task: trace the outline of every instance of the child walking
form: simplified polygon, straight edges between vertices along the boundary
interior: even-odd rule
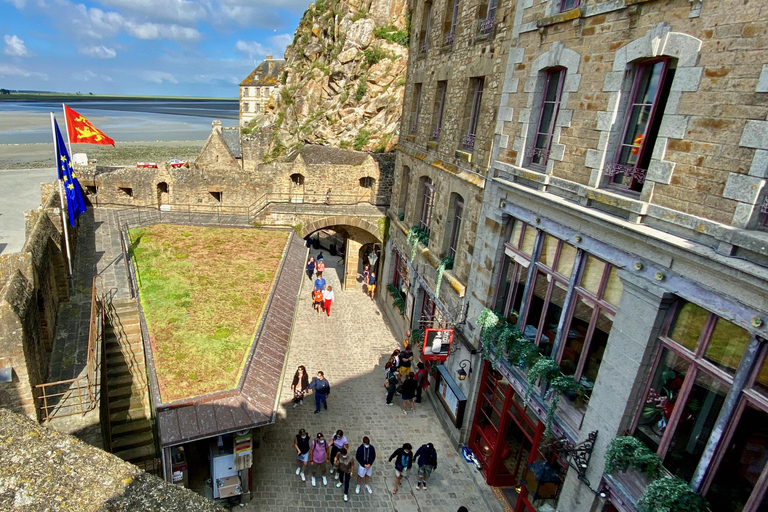
[[[324,304],[323,308],[329,318],[330,314],[331,306],[334,301],[334,294],[332,290],[332,286],[328,285],[326,289],[323,292],[323,298]]]

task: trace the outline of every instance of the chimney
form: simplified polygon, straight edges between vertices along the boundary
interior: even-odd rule
[[[267,55],[266,58],[266,60],[272,60],[273,58],[273,56],[271,55]]]
[[[212,131],[218,133],[222,133],[222,124],[220,120],[214,120],[212,123]]]

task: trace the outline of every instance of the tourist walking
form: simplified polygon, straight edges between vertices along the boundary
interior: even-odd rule
[[[406,416],[409,405],[410,405],[411,411],[415,413],[415,405],[413,401],[416,393],[417,386],[417,382],[414,374],[411,372],[404,378],[401,391],[402,395],[402,405],[403,411]]]
[[[410,443],[404,443],[402,447],[395,450],[389,458],[390,463],[395,458],[395,472],[396,476],[395,485],[392,493],[396,495],[398,488],[402,486],[401,481],[404,472],[411,470],[413,459],[412,447]]]
[[[361,484],[364,478],[365,487],[369,494],[372,494],[372,490],[369,484],[369,480],[372,473],[372,465],[376,458],[376,452],[374,446],[370,444],[369,437],[365,436],[362,443],[357,449],[355,458],[359,465],[356,489],[356,493],[359,494]]]
[[[319,290],[315,289],[313,292],[313,307],[318,314],[323,306],[323,290]]]
[[[418,467],[418,473],[417,490],[421,489],[422,485],[425,491],[427,488],[427,481],[437,466],[437,453],[432,443],[428,443],[423,445],[416,451],[415,456]]]
[[[334,465],[338,473],[338,478],[339,482],[336,485],[337,488],[344,485],[344,502],[348,501],[349,485],[352,472],[353,474],[355,459],[348,454],[348,447],[342,447],[339,451],[334,460]]]
[[[326,284],[326,280],[323,278],[322,273],[318,269],[317,273],[317,277],[314,282],[314,288],[317,292],[317,290],[322,291],[325,289]]]
[[[318,274],[322,274],[325,270],[325,263],[323,258],[322,260],[322,253],[320,253],[316,262],[316,270]]]
[[[368,280],[370,272],[368,264],[364,264],[362,275],[363,284],[366,286],[366,294],[367,292]]]
[[[316,266],[314,257],[310,256],[306,265],[306,272],[309,280],[312,280]]]
[[[368,282],[367,289],[368,293],[370,296],[371,300],[374,300],[374,294],[376,287],[376,276],[375,272],[371,272],[368,278]]]
[[[317,376],[313,378],[308,387],[313,390],[315,395],[316,410],[313,412],[316,414],[320,412],[320,405],[322,404],[325,410],[327,410],[327,403],[326,399],[330,391],[330,386],[328,380],[324,378],[324,372],[318,370]]]
[[[425,365],[422,361],[417,364],[418,371],[416,373],[417,386],[416,391],[416,396],[415,403],[421,403],[422,399],[422,392],[426,390],[429,386],[429,374],[425,367]]]
[[[336,458],[337,455],[342,448],[349,448],[349,443],[342,430],[340,429],[336,431],[333,437],[331,447],[330,456],[329,460],[335,464]],[[334,467],[330,467],[331,474],[335,473],[334,472]]]
[[[303,405],[303,398],[309,387],[309,382],[305,367],[301,364],[294,375],[291,387],[293,391],[293,409],[298,405]]]
[[[316,476],[318,471],[320,471],[322,477],[323,485],[327,487],[327,480],[326,475],[328,464],[328,460],[329,448],[322,433],[318,433],[316,437],[312,442],[310,448],[311,485],[316,487]]]
[[[391,406],[393,405],[392,400],[396,392],[398,384],[398,378],[394,372],[387,373],[387,378],[385,382],[385,388],[387,392],[386,401],[386,405]]]
[[[412,363],[414,358],[414,354],[411,348],[410,342],[407,339],[404,343],[404,349],[400,352],[399,357],[399,371],[402,377],[406,377],[411,371]]]
[[[295,437],[294,442],[294,447],[297,452],[297,465],[296,474],[301,476],[302,481],[306,481],[305,474],[306,469],[309,458],[310,444],[310,440],[306,430],[302,428]]]
[[[334,301],[334,294],[332,288],[329,284],[323,292],[323,304],[324,302],[323,308],[329,318],[330,315],[331,306]]]

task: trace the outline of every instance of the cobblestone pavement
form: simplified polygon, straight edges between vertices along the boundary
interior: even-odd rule
[[[377,305],[362,293],[360,284],[355,291],[342,292],[339,283],[341,273],[340,258],[326,254],[326,281],[333,286],[336,299],[329,318],[311,308],[311,282],[305,277],[296,313],[281,397],[282,405],[275,424],[265,428],[263,441],[254,453],[253,483],[254,495],[248,510],[291,511],[321,510],[368,511],[435,511],[454,512],[463,504],[472,512],[502,510],[501,506],[472,465],[466,463],[452,446],[428,399],[417,405],[416,414],[403,415],[398,396],[391,407],[385,405],[383,364],[398,343],[388,328]],[[349,502],[343,502],[343,493],[329,476],[327,487],[322,486],[320,477],[316,488],[311,486],[309,473],[305,483],[295,473],[296,466],[293,439],[299,428],[304,428],[313,436],[322,431],[330,442],[335,429],[343,429],[353,454],[364,435],[369,436],[377,452],[371,483],[374,493],[368,494],[363,485],[360,494],[355,494],[355,477],[351,478]],[[390,454],[405,442],[410,442],[415,448],[432,441],[438,452],[438,467],[431,477],[428,490],[416,490],[416,464],[396,495],[391,493],[394,483],[394,463],[386,461]],[[328,399],[328,410],[314,415],[314,396],[308,395],[301,407],[292,408],[291,380],[298,365],[305,365],[311,377],[320,369],[330,381],[332,391]]]

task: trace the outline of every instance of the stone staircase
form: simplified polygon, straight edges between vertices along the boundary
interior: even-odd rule
[[[124,460],[141,466],[155,459],[156,455],[144,356],[138,309],[135,301],[131,299],[114,299],[108,309],[105,330],[106,374],[108,390],[108,409],[111,437],[109,445],[113,453]]]

